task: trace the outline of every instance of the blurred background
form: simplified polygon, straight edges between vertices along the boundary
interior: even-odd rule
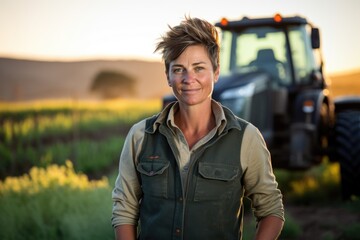
[[[202,18],[214,23],[225,17],[233,21],[246,16],[251,18],[269,16],[279,13],[285,16],[301,15],[320,28],[323,57],[325,61],[325,71],[331,81],[331,88],[335,96],[346,94],[360,95],[360,31],[357,26],[360,22],[360,0],[239,0],[209,1],[136,0],[132,1],[116,0],[0,0],[0,189],[0,239],[114,239],[110,221],[112,204],[111,192],[117,173],[119,155],[127,132],[133,123],[161,110],[161,98],[171,92],[166,82],[161,56],[154,52],[156,42],[168,27],[179,23],[186,15]],[[360,239],[360,204],[358,198],[351,202],[342,202],[339,191],[339,166],[335,163],[326,163],[307,171],[291,172],[275,168],[275,173],[284,196],[287,219],[281,239]],[[244,239],[251,238],[255,225],[248,205]]]

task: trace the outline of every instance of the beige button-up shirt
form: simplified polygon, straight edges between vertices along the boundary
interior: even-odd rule
[[[284,220],[284,209],[282,201],[282,195],[278,187],[271,165],[271,158],[262,135],[256,127],[249,123],[244,130],[244,134],[242,144],[239,163],[243,171],[243,183],[245,191],[245,196],[251,199],[255,217],[259,220],[269,215],[276,216]],[[142,194],[136,171],[136,167],[144,136],[146,119],[144,119],[133,126],[130,130],[126,138],[119,161],[119,173],[116,180],[112,195],[113,202],[112,223],[113,227],[125,224],[137,225],[139,214],[139,204]],[[176,125],[174,121],[174,114],[178,108],[177,104],[173,105],[168,115],[161,113],[157,121],[166,121],[168,126],[173,132],[178,151],[175,157],[180,171],[182,182],[184,183],[186,179],[189,162],[192,152],[199,148],[217,134],[221,133],[227,123],[222,107],[217,102],[213,101],[212,108],[216,121],[216,127],[190,149],[181,131]]]

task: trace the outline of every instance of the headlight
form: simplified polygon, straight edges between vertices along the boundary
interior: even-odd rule
[[[248,119],[248,114],[246,109],[250,107],[248,105],[249,103],[249,97],[250,97],[254,94],[255,88],[255,84],[251,83],[237,88],[227,90],[223,92],[220,96],[220,100],[222,104],[232,110],[236,115],[245,119]]]
[[[252,83],[236,88],[227,90],[223,92],[220,96],[221,99],[232,99],[244,97],[248,97],[253,95],[255,88],[255,84],[253,83]]]

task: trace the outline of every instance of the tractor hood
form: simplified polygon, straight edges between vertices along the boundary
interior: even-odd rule
[[[218,101],[221,101],[222,96],[228,92],[229,90],[240,89],[243,87],[249,86],[249,84],[253,84],[254,91],[255,90],[263,90],[264,88],[269,86],[270,78],[268,74],[261,72],[249,72],[247,73],[236,73],[224,76],[220,76],[220,77],[217,83],[215,84],[213,94],[213,98]]]

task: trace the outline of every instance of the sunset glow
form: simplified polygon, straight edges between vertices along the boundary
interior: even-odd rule
[[[354,27],[360,20],[360,15],[356,13],[360,6],[360,1],[354,0],[306,0],[302,1],[288,0],[234,0],[226,1],[221,4],[214,4],[204,0],[197,1],[185,0],[178,4],[160,0],[149,1],[99,0],[90,1],[82,0],[49,1],[45,0],[28,1],[24,0],[1,0],[0,17],[0,35],[2,39],[0,47],[0,57],[10,57],[49,60],[98,59],[144,59],[160,61],[160,55],[153,52],[157,40],[169,25],[177,24],[186,15],[194,16],[206,19],[214,23],[225,17],[230,20],[246,17],[273,16],[278,12],[283,16],[300,15],[305,17],[320,28],[326,69],[333,72],[356,69],[360,67],[360,31]]]

